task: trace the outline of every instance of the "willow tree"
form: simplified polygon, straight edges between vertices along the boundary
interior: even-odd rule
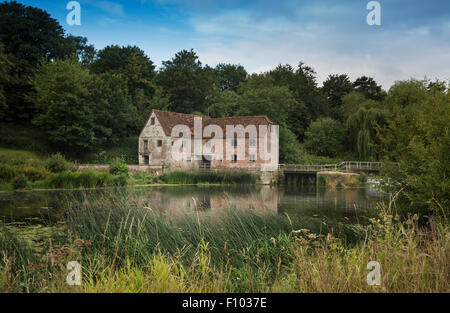
[[[357,152],[360,159],[365,160],[376,158],[376,151],[375,147],[377,143],[376,132],[377,127],[382,125],[386,122],[387,111],[382,107],[381,103],[371,100],[367,100],[360,104],[358,109],[349,115],[346,122],[346,127],[354,146],[354,151]]]

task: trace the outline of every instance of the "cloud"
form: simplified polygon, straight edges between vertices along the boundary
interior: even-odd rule
[[[103,11],[111,15],[119,16],[120,17],[124,17],[125,15],[124,9],[122,4],[110,1],[99,1],[85,0],[86,3]]]
[[[322,23],[302,20],[295,21],[283,16],[262,16],[246,10],[225,10],[214,16],[191,17],[189,20],[197,35],[194,41],[202,61],[213,65],[222,62],[241,63],[251,72],[263,72],[271,69],[280,63],[287,63],[295,65],[302,61],[316,69],[320,83],[330,74],[347,73],[353,79],[363,75],[372,76],[387,89],[397,80],[414,77],[420,79],[426,77],[433,78],[450,79],[446,69],[450,68],[450,42],[448,38],[448,22],[421,25],[413,27],[399,23],[396,27],[389,26],[371,27],[361,22],[357,27],[347,24]],[[319,15],[326,11],[323,6],[309,6],[307,12],[314,12]],[[361,21],[366,19],[363,10]],[[345,14],[342,9],[339,14]]]

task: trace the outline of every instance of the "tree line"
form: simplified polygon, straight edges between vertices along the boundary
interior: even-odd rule
[[[137,46],[122,46],[111,45],[97,51],[86,38],[68,35],[59,23],[43,10],[12,1],[0,3],[0,120],[3,125],[16,125],[38,129],[53,149],[72,155],[101,151],[117,145],[121,139],[138,135],[152,109],[158,109],[184,113],[195,113],[217,117],[265,114],[280,126],[280,161],[286,163],[301,162],[304,151],[313,155],[327,157],[345,157],[362,160],[385,160],[403,164],[405,172],[397,174],[404,179],[409,175],[433,173],[432,180],[441,191],[439,198],[448,197],[449,136],[448,132],[449,110],[448,82],[412,79],[397,82],[386,92],[372,77],[362,76],[353,81],[345,74],[330,75],[319,87],[315,70],[301,61],[296,65],[282,64],[262,74],[249,74],[242,65],[222,63],[214,67],[202,63],[194,50],[182,50],[169,60],[164,61],[159,69],[145,52]],[[425,188],[423,181],[413,188]]]

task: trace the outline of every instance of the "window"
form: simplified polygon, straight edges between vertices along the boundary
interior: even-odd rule
[[[155,125],[155,119],[153,116],[151,119],[151,125]]]
[[[162,147],[162,140],[157,140],[157,147]]]
[[[250,154],[249,157],[249,162],[256,162],[256,155],[254,154]]]
[[[235,148],[237,147],[237,139],[232,139],[231,142],[231,146]]]
[[[143,144],[144,148],[144,152],[148,151],[148,140],[144,140]]]
[[[232,158],[231,163],[236,163],[237,161],[237,155],[235,154],[231,156],[233,157]]]
[[[186,160],[187,162],[191,162],[191,155],[186,155]]]
[[[249,143],[250,148],[251,147],[255,147],[256,145],[256,139],[252,138],[250,138]]]

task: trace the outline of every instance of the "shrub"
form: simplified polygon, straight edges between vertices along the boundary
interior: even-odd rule
[[[321,118],[311,123],[311,124],[305,133],[306,138],[304,144],[308,151],[317,155],[321,156],[334,157],[342,151],[342,128],[338,122],[330,118]]]
[[[112,179],[112,185],[115,186],[126,186],[128,182],[128,175],[126,174],[121,174],[119,175],[115,175]]]
[[[25,175],[21,174],[13,179],[12,184],[14,189],[25,189],[27,186],[28,185],[28,181]]]
[[[113,175],[124,175],[128,176],[129,171],[128,166],[123,158],[114,158],[110,165],[110,173]]]
[[[45,163],[45,168],[51,172],[54,173],[60,173],[66,171],[72,170],[73,166],[70,162],[68,162],[62,154],[58,153],[55,154],[53,154],[50,158],[49,157]]]
[[[7,164],[1,163],[0,164],[0,181],[8,182],[12,180],[16,175],[16,168]]]

